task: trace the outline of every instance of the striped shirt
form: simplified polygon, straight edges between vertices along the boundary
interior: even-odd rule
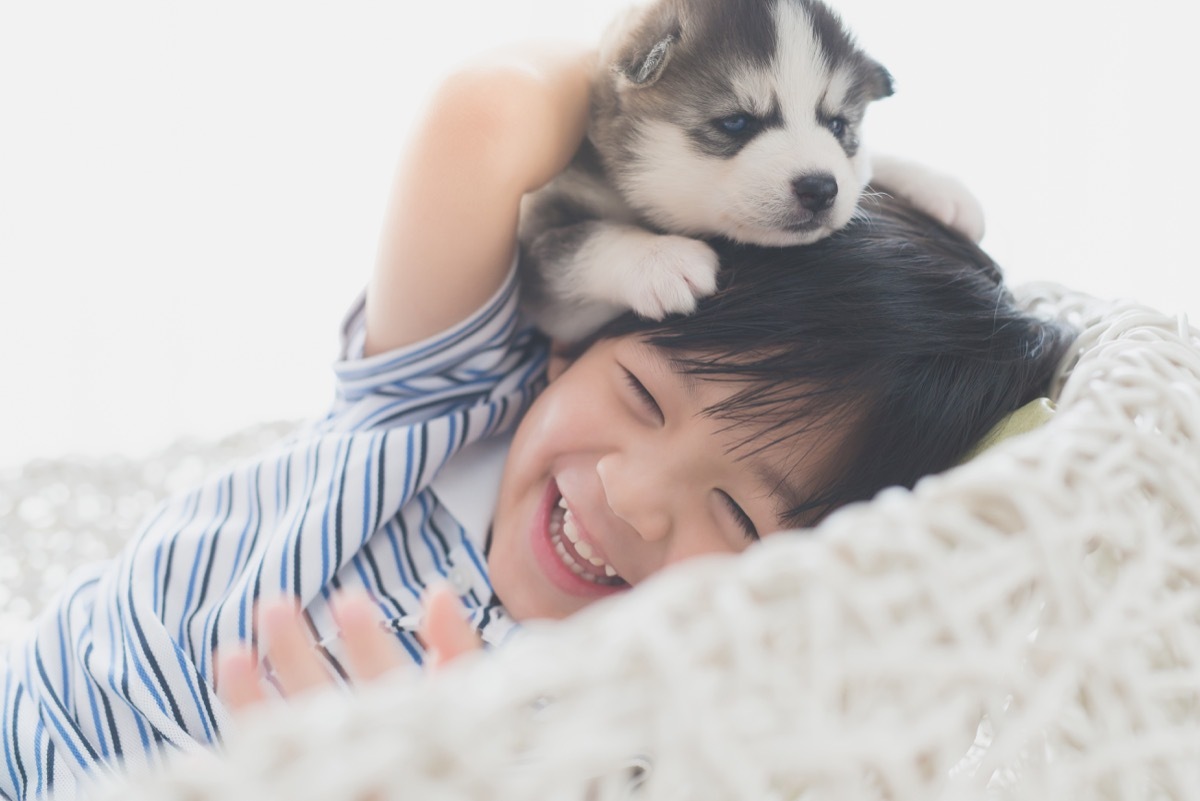
[[[515,270],[493,298],[470,318],[424,343],[361,358],[364,327],[362,300],[345,320],[342,358],[335,366],[337,393],[331,412],[271,452],[217,475],[194,489],[160,504],[119,557],[76,576],[27,637],[0,662],[0,711],[3,721],[0,755],[0,798],[80,797],[88,773],[157,765],[167,754],[217,744],[230,717],[214,693],[212,653],[226,644],[255,641],[256,601],[293,595],[304,608],[304,620],[333,670],[342,674],[342,653],[327,601],[339,587],[369,593],[416,664],[424,655],[410,625],[426,585],[449,578],[485,641],[497,642],[512,624],[493,596],[486,570],[486,542],[491,506],[480,507],[473,483],[489,483],[493,504],[505,439],[545,380],[544,340],[518,321]]]

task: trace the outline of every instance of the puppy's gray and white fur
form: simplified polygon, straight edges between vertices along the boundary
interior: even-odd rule
[[[697,298],[715,291],[717,258],[711,247],[692,237],[721,236],[756,245],[810,244],[840,228],[852,218],[871,168],[860,141],[860,129],[867,104],[892,94],[891,75],[857,46],[837,16],[818,0],[659,0],[624,15],[606,34],[600,48],[586,139],[570,166],[555,181],[524,199],[521,216],[522,280],[526,307],[543,330],[564,341],[578,340],[628,308],[651,318],[692,311]]]

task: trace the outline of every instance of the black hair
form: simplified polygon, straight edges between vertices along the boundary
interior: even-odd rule
[[[714,241],[722,266],[717,293],[700,301],[695,313],[655,322],[624,315],[598,332],[598,339],[635,333],[665,353],[683,373],[707,379],[739,381],[739,390],[707,412],[755,432],[744,441],[757,449],[791,441],[798,432],[823,430],[837,438],[834,463],[820,486],[811,487],[784,518],[791,525],[809,525],[839,505],[865,499],[890,486],[912,487],[920,477],[952,467],[1005,415],[1047,392],[1050,380],[1075,335],[1068,328],[1023,312],[1004,285],[998,265],[974,243],[898,200],[876,196],[843,231],[812,245],[776,249]]]

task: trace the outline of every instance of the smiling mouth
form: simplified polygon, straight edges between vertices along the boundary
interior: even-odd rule
[[[550,541],[555,553],[564,566],[579,578],[600,586],[613,587],[625,586],[626,582],[618,576],[615,568],[593,553],[591,546],[580,537],[572,512],[566,506],[565,500],[560,497],[558,503],[551,510],[548,528]]]

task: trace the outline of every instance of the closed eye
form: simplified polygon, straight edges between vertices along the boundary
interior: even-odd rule
[[[627,368],[621,367],[624,372],[627,384],[633,392],[639,403],[657,418],[661,424],[665,419],[661,409],[654,397],[636,376]]]
[[[759,534],[756,527],[750,518],[738,504],[734,501],[732,497],[723,491],[717,490],[724,504],[725,503],[738,526],[742,529],[748,540],[759,540]]]

